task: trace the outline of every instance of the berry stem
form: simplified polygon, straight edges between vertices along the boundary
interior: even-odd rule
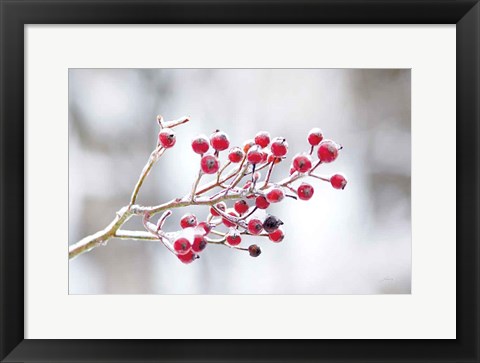
[[[160,218],[157,223],[157,228],[156,230],[157,232],[162,229],[164,224],[166,220],[172,213],[172,211],[170,210],[168,210],[164,212]]]
[[[323,181],[330,182],[330,178],[324,177],[321,176],[316,174],[311,173],[308,175],[314,178],[319,179]]]
[[[139,192],[142,186],[144,181],[149,174],[154,165],[158,160],[162,156],[166,149],[158,145],[157,147],[151,154],[148,160],[146,165],[145,165],[137,182],[132,193],[129,205],[130,208],[135,203]]]
[[[200,169],[197,175],[197,177],[193,185],[190,197],[190,199],[193,203],[194,202],[196,194],[196,190],[203,175],[202,170]]]
[[[273,160],[270,164],[270,166],[267,173],[263,187],[265,187],[267,186],[271,176],[275,163]]]
[[[217,184],[221,183],[220,182],[220,178],[223,172],[231,163],[229,160],[228,162],[226,162],[224,166],[217,172]]]

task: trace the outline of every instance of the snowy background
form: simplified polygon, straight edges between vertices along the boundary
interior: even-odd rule
[[[316,195],[308,202],[288,199],[268,209],[285,222],[286,238],[277,245],[259,237],[241,243],[246,246],[253,242],[261,245],[263,254],[253,259],[247,253],[209,244],[199,260],[184,266],[159,243],[113,239],[104,247],[100,247],[69,262],[69,293],[74,294],[403,294],[411,292],[411,139],[410,70],[287,69],[69,69],[69,244],[102,229],[112,220],[117,210],[128,203],[132,189],[156,141],[158,129],[155,118],[159,113],[168,120],[190,114],[192,122],[177,128],[177,144],[157,164],[141,190],[137,203],[154,205],[188,193],[197,172],[198,156],[190,150],[190,139],[199,133],[209,134],[217,128],[229,133],[232,145],[240,145],[261,130],[267,130],[274,136],[285,136],[290,144],[289,156],[307,149],[306,134],[312,127],[321,127],[326,136],[342,144],[344,148],[336,162],[318,168],[321,175],[344,172],[349,182],[345,190],[335,190],[327,183],[311,179]],[[167,230],[177,229],[179,219],[187,210],[177,209],[165,225]],[[284,161],[275,172],[277,180],[288,173],[289,161]],[[125,226],[129,229],[142,229],[138,219],[133,219]],[[188,209],[205,218],[206,208]]]

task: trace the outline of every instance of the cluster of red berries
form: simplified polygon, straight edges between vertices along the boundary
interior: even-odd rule
[[[247,248],[238,248],[244,235],[268,237],[272,242],[280,242],[286,237],[281,227],[283,223],[279,218],[268,214],[262,218],[254,214],[256,210],[267,210],[272,203],[279,203],[286,197],[304,200],[310,200],[315,192],[313,186],[305,182],[300,183],[295,189],[291,184],[304,177],[309,176],[329,182],[336,189],[344,189],[347,183],[344,175],[336,174],[330,177],[322,177],[313,173],[321,163],[330,163],[336,160],[342,147],[333,141],[324,139],[321,129],[315,128],[308,133],[307,139],[310,146],[310,151],[295,155],[292,160],[289,177],[278,183],[270,182],[273,167],[284,160],[288,151],[288,143],[284,137],[271,138],[269,133],[264,131],[257,133],[254,138],[245,142],[242,147],[237,146],[231,147],[228,135],[224,132],[217,130],[209,138],[205,135],[199,135],[192,140],[191,146],[194,152],[200,155],[200,174],[217,174],[217,183],[212,187],[223,188],[225,197],[229,192],[237,197],[230,209],[223,200],[211,205],[207,219],[199,223],[197,217],[190,213],[183,216],[180,222],[182,231],[177,234],[172,245],[174,252],[182,262],[187,263],[194,261],[210,242],[248,251],[251,256],[256,257],[262,252],[258,245],[252,245]],[[159,134],[158,144],[166,149],[175,146],[176,138],[173,129],[163,128]],[[222,170],[219,158],[220,152],[228,150],[228,164],[239,164],[223,181],[221,175],[227,165]],[[210,241],[207,236],[213,231],[215,235],[223,237],[220,241]],[[269,168],[265,180],[261,181],[260,171],[264,168]],[[227,232],[220,232],[216,228],[222,225],[227,228]],[[248,179],[241,188],[236,185],[244,178]],[[194,205],[195,188],[191,199]],[[224,184],[233,178],[230,185]],[[314,153],[318,157],[313,160]]]

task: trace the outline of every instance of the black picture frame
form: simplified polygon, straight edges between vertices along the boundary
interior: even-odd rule
[[[351,362],[479,362],[479,231],[478,227],[479,185],[479,151],[480,7],[478,0],[407,0],[403,1],[371,0],[315,1],[311,0],[253,1],[206,0],[190,1],[124,0],[78,1],[60,0],[46,1],[24,0],[0,0],[1,24],[1,122],[0,126],[1,146],[0,222],[1,226],[0,359],[6,362],[17,362],[164,361],[301,362],[308,361]],[[457,186],[457,340],[185,340],[24,340],[24,203],[26,199],[24,191],[24,139],[24,24],[159,24],[208,24],[392,24],[456,24],[457,126],[456,174]],[[424,120],[431,123],[435,127],[434,120]]]

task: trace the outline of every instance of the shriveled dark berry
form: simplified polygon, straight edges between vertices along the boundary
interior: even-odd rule
[[[264,220],[263,225],[264,230],[268,233],[270,233],[278,229],[280,226],[284,224],[280,219],[272,215],[270,215]]]
[[[250,245],[248,248],[248,249],[250,256],[254,257],[258,257],[261,253],[261,250],[259,246],[257,245]]]

